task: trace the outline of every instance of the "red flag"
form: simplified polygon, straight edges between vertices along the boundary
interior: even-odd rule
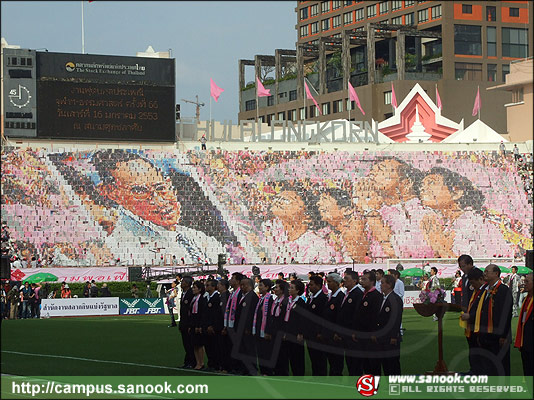
[[[260,97],[270,96],[270,89],[265,89],[258,77],[257,78],[257,96]]]
[[[393,83],[391,83],[392,91],[392,96],[391,103],[394,108],[397,108],[397,102],[394,88]]]
[[[361,106],[360,102],[355,90],[351,84],[352,83],[348,82],[349,90],[349,96],[351,101],[355,101],[356,104],[362,113],[364,116],[365,114],[365,113]]]
[[[210,93],[216,102],[218,102],[218,99],[221,93],[225,90],[217,86],[211,78],[210,79]]]
[[[478,87],[473,109],[472,114],[472,116],[475,116],[480,112],[481,106],[480,94],[479,87]]]
[[[437,86],[436,84],[436,95],[437,107],[440,109],[442,109],[442,105],[440,97]]]
[[[316,101],[312,95],[305,81],[305,89],[307,97],[307,99],[311,99],[317,108],[319,113],[319,115],[323,115],[322,114],[317,102]]]

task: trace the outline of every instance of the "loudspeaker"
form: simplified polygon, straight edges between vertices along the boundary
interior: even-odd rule
[[[534,270],[534,251],[532,250],[527,250],[526,253],[525,262],[525,266],[529,268]]]
[[[8,256],[1,256],[1,264],[0,279],[10,280],[11,276],[11,264]]]
[[[128,270],[128,278],[129,282],[136,282],[141,281],[143,280],[142,275],[142,267],[129,267]]]

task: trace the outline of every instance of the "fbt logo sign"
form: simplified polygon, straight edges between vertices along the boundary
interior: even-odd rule
[[[151,299],[120,299],[120,314],[125,315],[129,315],[164,314],[165,312],[163,301],[163,299],[159,298],[155,298]]]
[[[139,312],[142,310],[139,308],[126,308],[124,312],[125,315],[130,315],[149,314],[160,314],[162,309],[158,308],[149,308],[144,312]],[[143,311],[145,310],[144,308]]]

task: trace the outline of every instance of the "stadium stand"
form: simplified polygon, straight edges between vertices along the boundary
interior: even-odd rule
[[[362,151],[346,152],[222,150],[200,151],[120,149],[79,150],[66,148],[58,151],[42,148],[5,148],[2,154],[2,218],[20,255],[39,258],[44,264],[64,266],[113,265],[168,265],[173,255],[189,264],[216,263],[218,254],[227,253],[231,263],[261,263],[320,263],[361,262],[367,252],[373,259],[455,257],[465,252],[475,257],[497,256],[512,257],[532,248],[532,158],[525,154],[518,162],[495,151]]]

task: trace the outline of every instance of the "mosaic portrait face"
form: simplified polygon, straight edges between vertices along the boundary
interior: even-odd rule
[[[271,211],[276,218],[283,219],[299,219],[304,216],[305,206],[303,199],[294,191],[287,191],[287,190],[279,193],[275,198],[272,203],[271,207]]]
[[[320,197],[318,204],[318,208],[322,219],[329,224],[333,226],[338,226],[345,218],[344,214],[344,210],[339,206],[334,198],[330,195],[326,193],[322,193]]]
[[[400,185],[401,177],[399,173],[399,168],[401,164],[397,161],[392,159],[393,160],[385,160],[378,163],[374,164],[370,171],[369,175],[373,180],[377,188],[378,189],[387,192],[394,190]]]
[[[455,203],[458,197],[461,197],[462,193],[461,191],[454,193],[452,193],[444,182],[443,176],[436,174],[430,174],[423,179],[420,194],[422,204],[433,209],[443,209],[450,208],[451,204]]]
[[[164,179],[161,173],[156,170],[149,162],[142,160],[132,160],[127,162],[117,164],[117,168],[112,173],[115,179],[115,186],[109,190],[109,197],[133,213],[144,219],[154,223],[159,226],[168,227],[175,225],[178,221],[180,216],[180,204],[169,180]]]

